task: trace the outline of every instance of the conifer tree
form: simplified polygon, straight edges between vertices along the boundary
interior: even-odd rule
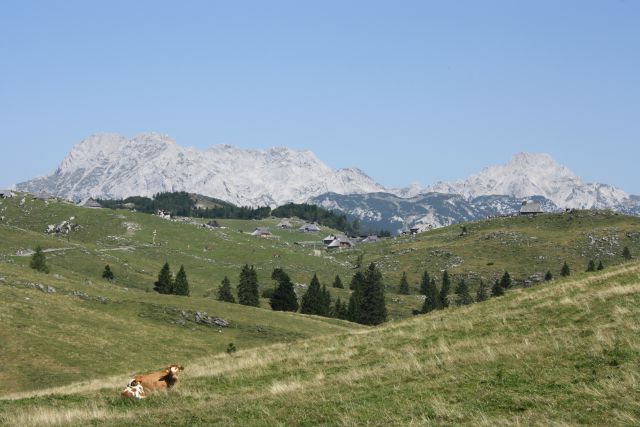
[[[476,302],[482,302],[487,300],[488,298],[488,290],[486,284],[481,280],[478,288],[476,294]]]
[[[364,280],[362,284],[362,295],[361,304],[359,308],[359,314],[358,323],[370,325],[375,325],[385,322],[387,315],[384,293],[384,287],[381,273],[377,268],[374,263],[371,263],[364,273]]]
[[[461,279],[456,288],[455,292],[457,296],[456,301],[457,305],[468,305],[473,303],[473,300],[470,294],[469,288],[464,279]]]
[[[238,295],[238,300],[239,304],[259,307],[259,292],[257,278],[257,274],[253,267],[246,264],[241,270],[237,293]]]
[[[441,303],[440,296],[434,279],[429,280],[428,272],[424,272],[421,284],[421,288],[425,282],[426,283],[425,292],[425,299],[421,311],[423,313],[427,313],[442,307],[440,305]]]
[[[172,293],[173,285],[173,280],[171,271],[168,262],[165,262],[158,276],[158,280],[154,284],[154,290],[161,294],[168,294]]]
[[[553,276],[550,270],[548,270],[545,275],[544,279],[545,281],[549,281],[553,279]]]
[[[44,273],[49,273],[50,269],[46,264],[46,258],[45,254],[39,244],[36,248],[34,253],[31,258],[30,265],[31,268]]]
[[[427,296],[430,280],[430,279],[429,275],[427,271],[424,271],[420,285],[420,294],[423,295]]]
[[[347,310],[346,303],[343,303],[339,297],[338,297],[335,302],[333,313],[334,317],[345,320],[347,319]]]
[[[408,295],[409,293],[409,286],[406,274],[404,271],[400,282],[398,294]]]
[[[356,290],[359,286],[364,280],[364,275],[361,271],[357,271],[352,278],[351,283],[350,281],[349,289],[354,290]]]
[[[449,306],[448,297],[449,291],[451,285],[449,275],[446,269],[443,274],[442,282],[442,286],[440,292],[440,308],[446,308]]]
[[[302,297],[300,309],[301,313],[308,314],[312,314],[326,316],[329,314],[330,304],[330,297],[325,287],[321,288],[316,274],[315,273],[306,292]]]
[[[190,293],[189,286],[185,270],[182,264],[175,278],[172,289],[172,293],[176,295],[185,296],[189,296]]]
[[[109,265],[106,265],[104,270],[102,274],[102,278],[111,281],[114,279],[114,275]]]
[[[510,276],[508,272],[506,270],[500,281],[501,286],[506,290],[510,288],[512,284],[512,281]]]
[[[221,285],[218,291],[217,300],[225,302],[234,303],[236,302],[234,297],[231,291],[231,287],[229,279],[225,276],[221,283]]]
[[[604,267],[602,261],[599,261],[599,263],[597,267],[598,272],[599,271],[604,269]]]
[[[596,266],[594,260],[590,260],[588,263],[588,265],[586,271],[589,272],[594,272],[596,268]]]
[[[350,296],[347,308],[347,320],[354,322],[359,322],[363,296],[364,278],[363,272],[358,271],[354,275],[350,283],[350,288],[353,290]]]
[[[560,271],[561,276],[565,277],[570,275],[570,269],[566,261],[565,261],[561,269],[561,273]]]
[[[496,279],[492,287],[491,292],[491,296],[494,297],[500,296],[504,295],[505,290],[504,289],[500,283],[501,282],[497,279]]]
[[[622,255],[625,260],[630,260],[632,257],[631,253],[627,245],[623,249]]]
[[[272,278],[277,281],[277,286],[270,299],[270,305],[273,310],[280,311],[287,311],[296,312],[299,306],[296,294],[295,295],[294,287],[287,273],[285,273],[282,269],[276,268],[272,274]]]
[[[322,285],[321,294],[321,309],[324,314],[321,315],[325,316],[330,316],[331,314],[331,296],[325,285],[325,284]]]
[[[336,276],[333,283],[333,287],[343,289],[344,287],[344,286],[341,279],[339,275],[336,275]]]

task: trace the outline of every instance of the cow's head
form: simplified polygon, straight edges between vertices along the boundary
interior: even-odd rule
[[[174,365],[169,365],[166,369],[165,367],[165,372],[167,372],[167,374],[172,374],[174,375],[178,373],[179,372],[184,370],[184,368],[182,365],[172,364]]]

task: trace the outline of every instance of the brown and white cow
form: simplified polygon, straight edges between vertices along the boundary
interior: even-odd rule
[[[145,390],[163,390],[169,389],[176,385],[178,379],[177,374],[185,369],[182,365],[168,365],[164,370],[147,374],[133,376],[135,381],[143,386]]]
[[[131,379],[121,394],[124,397],[140,400],[138,399],[146,398],[143,386],[135,379]]]

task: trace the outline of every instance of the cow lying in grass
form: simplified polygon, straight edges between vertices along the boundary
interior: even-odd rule
[[[124,397],[140,400],[138,399],[146,398],[143,386],[135,379],[131,379],[121,394]]]
[[[177,373],[184,370],[183,366],[179,365],[170,365],[162,371],[141,375],[134,376],[134,381],[143,386],[145,390],[166,390],[172,388],[178,382]]]

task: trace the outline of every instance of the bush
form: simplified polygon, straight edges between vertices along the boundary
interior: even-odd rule
[[[570,275],[570,269],[566,261],[565,261],[560,272],[561,276],[566,277]]]
[[[41,247],[37,246],[34,253],[31,258],[30,267],[40,272],[49,273],[49,268],[46,264],[46,257]]]
[[[226,349],[226,353],[229,354],[235,353],[237,350],[237,349],[234,343],[232,342],[230,343],[229,343]]]
[[[109,265],[106,265],[104,270],[102,274],[102,278],[111,281],[114,279],[114,275]]]

